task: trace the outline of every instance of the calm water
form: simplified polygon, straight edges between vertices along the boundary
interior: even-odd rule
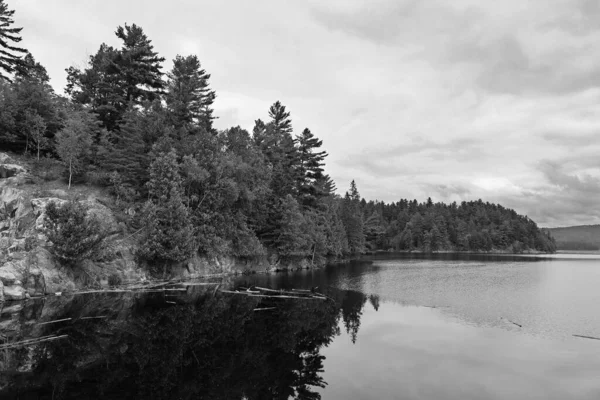
[[[218,282],[222,287],[316,288],[330,297],[329,301],[260,298],[220,293],[215,286],[195,286],[173,293],[75,296],[71,298],[53,298],[20,306],[5,307],[0,318],[0,332],[8,343],[51,335],[64,335],[68,338],[26,347],[4,349],[0,361],[0,398],[40,398],[291,399],[600,399],[600,340],[577,338],[572,335],[600,337],[600,255],[567,255],[543,257],[452,255],[423,256],[387,255],[320,270],[253,276]],[[46,324],[66,317],[71,320]]]

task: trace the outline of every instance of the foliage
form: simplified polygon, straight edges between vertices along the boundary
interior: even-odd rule
[[[114,287],[118,286],[122,284],[122,279],[120,275],[115,273],[112,274],[108,276],[108,285],[112,287]]]
[[[369,215],[366,221],[364,230],[370,250],[383,249],[431,251],[508,251],[517,253],[532,250],[544,252],[556,252],[555,240],[546,232],[542,232],[532,220],[500,205],[484,202],[482,200],[450,204],[427,202],[419,203],[415,200],[402,199],[396,203],[386,204],[382,202],[360,202],[364,215]]]
[[[166,264],[173,262],[182,261],[191,256],[193,251],[193,230],[187,208],[183,202],[182,196],[181,179],[175,152],[171,151],[167,153],[158,153],[150,166],[150,178],[148,185],[150,198],[146,203],[142,212],[142,225],[144,230],[138,250],[138,255],[144,259],[154,264],[163,263],[163,272],[166,273]]]
[[[127,24],[117,27],[115,34],[121,45],[115,47],[102,43],[83,68],[67,68],[67,98],[58,97],[52,90],[47,71],[27,52],[14,70],[14,83],[0,82],[0,143],[8,148],[37,155],[36,174],[51,179],[53,174],[40,171],[50,157],[59,157],[68,173],[70,188],[72,180],[107,186],[119,205],[128,209],[122,216],[124,225],[140,231],[138,255],[152,266],[162,266],[163,271],[197,253],[207,256],[234,256],[244,260],[264,258],[296,261],[302,259],[315,263],[370,251],[387,250],[418,251],[555,251],[554,239],[540,231],[533,221],[501,206],[480,201],[449,205],[433,202],[430,197],[423,203],[403,199],[398,202],[387,203],[362,200],[355,181],[343,197],[337,196],[335,183],[326,172],[327,153],[320,138],[307,127],[295,135],[290,111],[279,99],[266,109],[264,119],[256,119],[251,133],[240,127],[218,130],[213,125],[216,93],[210,86],[211,74],[203,68],[198,55],[177,55],[165,77],[162,71],[164,60],[154,49],[152,42],[140,26]]]
[[[88,216],[86,207],[80,203],[75,201],[71,201],[61,205],[51,202],[46,206],[44,223],[45,231],[49,241],[53,244],[51,251],[58,259],[68,264],[72,264],[84,259],[93,259],[101,256],[103,241],[106,235],[101,226],[100,222],[93,216]]]
[[[92,141],[90,135],[90,126],[94,124],[86,112],[81,111],[72,114],[62,130],[57,133],[56,138],[56,150],[61,160],[67,169],[69,178],[69,188],[70,190],[73,175],[82,172],[86,165],[86,160],[90,155]]]
[[[168,78],[166,100],[169,110],[172,115],[173,121],[176,126],[180,127],[185,124],[192,124],[197,126],[205,132],[212,132],[213,128],[212,123],[215,118],[213,115],[212,105],[216,97],[215,91],[210,89],[208,82],[211,75],[206,72],[201,66],[199,59],[194,55],[184,57],[177,55],[173,62],[173,69],[167,74]]]
[[[5,0],[0,0],[0,71],[5,72],[0,74],[0,81],[5,80],[10,80],[9,74],[13,73],[22,65],[19,53],[26,53],[26,50],[14,45],[23,39],[19,36],[22,28],[11,27],[14,22],[13,17],[15,10],[9,10]]]

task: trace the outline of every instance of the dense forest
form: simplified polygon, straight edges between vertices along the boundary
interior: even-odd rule
[[[556,239],[556,247],[560,250],[572,250],[595,251],[600,250],[600,225],[582,225],[578,226],[552,228],[546,230]]]
[[[122,215],[130,234],[137,235],[139,259],[151,265],[167,265],[185,260],[195,253],[210,256],[228,255],[244,260],[268,257],[273,260],[309,259],[314,263],[373,250],[468,251],[555,251],[554,241],[531,220],[501,206],[480,201],[447,204],[403,200],[389,204],[362,199],[354,180],[343,197],[336,194],[336,186],[325,170],[326,153],[322,141],[308,128],[293,127],[291,113],[282,102],[275,100],[264,119],[257,119],[251,131],[238,126],[223,130],[215,129],[213,105],[218,95],[210,86],[211,74],[204,69],[197,55],[177,55],[164,72],[166,60],[156,52],[150,39],[141,27],[135,24],[120,26],[115,31],[118,46],[102,43],[83,68],[68,67],[65,95],[56,94],[50,85],[48,71],[25,49],[20,47],[20,28],[13,27],[14,12],[0,0],[0,144],[2,148],[27,155],[35,160],[39,174],[47,179],[63,179],[68,186],[85,184],[104,187],[114,195],[114,211]],[[54,176],[49,172],[59,162],[62,175]],[[58,232],[56,242],[67,234]],[[61,210],[55,210],[56,218],[61,218]]]

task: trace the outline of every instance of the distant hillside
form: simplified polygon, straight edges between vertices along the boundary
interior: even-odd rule
[[[584,225],[580,226],[553,228],[547,229],[555,239],[558,250],[600,250],[600,225]]]

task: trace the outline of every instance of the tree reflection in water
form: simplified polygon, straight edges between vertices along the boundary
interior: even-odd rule
[[[81,310],[71,305],[53,319],[73,318],[72,322],[53,328],[49,325],[44,334],[69,334],[69,339],[44,343],[30,348],[15,350],[12,363],[3,365],[0,374],[0,398],[73,399],[103,398],[112,399],[321,399],[315,389],[326,385],[322,377],[324,356],[319,351],[340,334],[340,316],[352,342],[356,341],[363,307],[368,299],[376,310],[380,299],[352,291],[333,291],[328,293],[334,301],[304,300],[279,300],[241,296],[204,294],[196,297],[195,301],[174,305],[159,296],[137,298],[131,308],[106,319],[77,320]],[[255,308],[276,308],[255,311]],[[94,301],[103,301],[97,295]]]

